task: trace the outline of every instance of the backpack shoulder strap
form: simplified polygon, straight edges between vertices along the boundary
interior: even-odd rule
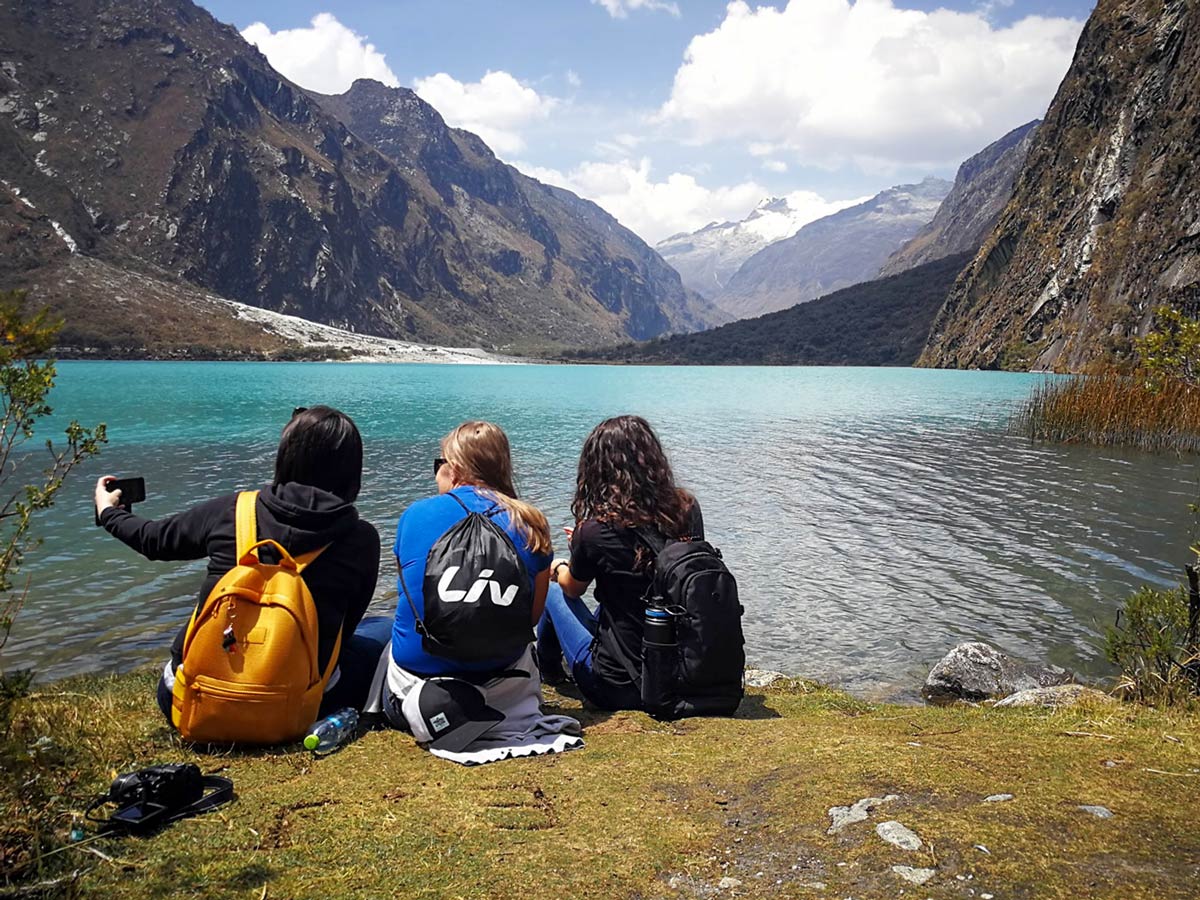
[[[599,633],[598,640],[605,648],[621,665],[629,676],[632,682],[639,691],[641,690],[642,678],[640,669],[627,656],[618,645],[615,639],[607,640],[605,639],[611,632],[606,631]]]
[[[499,512],[504,510],[502,504],[484,494],[483,497],[491,500],[491,505],[486,509],[479,513],[485,517],[490,518]],[[452,497],[462,508],[469,516],[473,511],[458,496],[451,491],[447,494]]]
[[[294,557],[276,541],[270,539],[258,541],[257,534],[256,504],[260,491],[241,491],[237,497],[235,513],[235,539],[238,564],[253,565],[252,561],[247,560],[248,554],[253,554],[252,559],[257,557],[258,548],[262,546],[273,546],[282,558],[293,559],[297,574],[301,573],[327,549],[327,545]]]
[[[413,613],[415,630],[421,637],[437,641],[429,632],[421,615],[407,587],[403,573],[403,563],[398,561],[398,576],[401,590]],[[461,499],[451,491],[447,493],[468,515],[472,512]]]
[[[252,550],[257,542],[256,504],[259,491],[241,491],[237,496],[235,515],[235,533],[236,555],[239,562]]]
[[[649,546],[656,556],[665,548],[667,541],[665,537],[656,529],[644,527],[632,529],[638,537]]]

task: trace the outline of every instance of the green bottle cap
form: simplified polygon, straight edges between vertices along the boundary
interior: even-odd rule
[[[320,742],[318,735],[314,734],[309,734],[304,739],[303,744],[305,748],[311,751],[316,750]]]

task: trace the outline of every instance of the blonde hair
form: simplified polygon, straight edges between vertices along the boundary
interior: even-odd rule
[[[549,526],[545,515],[534,506],[518,499],[513,479],[510,444],[504,431],[497,424],[481,421],[469,421],[461,424],[448,433],[441,441],[441,455],[460,470],[462,478],[483,488],[508,512],[515,527],[534,553],[551,553],[552,544]]]

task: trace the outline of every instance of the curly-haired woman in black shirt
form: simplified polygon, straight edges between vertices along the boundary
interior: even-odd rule
[[[545,610],[538,628],[538,653],[543,679],[549,683],[563,680],[562,660],[566,661],[576,683],[589,702],[606,709],[636,709],[642,707],[639,688],[630,673],[641,669],[645,594],[649,586],[653,553],[638,531],[655,531],[667,539],[704,539],[703,522],[698,501],[687,491],[677,486],[668,460],[656,434],[644,418],[628,415],[611,418],[597,425],[585,441],[580,458],[572,510],[577,523],[570,538],[570,559],[556,559],[551,565],[551,582]],[[580,598],[594,580],[597,609],[594,614]]]

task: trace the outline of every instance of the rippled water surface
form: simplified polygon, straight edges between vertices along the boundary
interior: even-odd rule
[[[397,518],[407,504],[431,492],[430,464],[440,435],[466,417],[500,422],[512,439],[520,489],[547,512],[557,533],[567,523],[578,450],[589,428],[608,415],[636,411],[653,421],[671,455],[679,480],[701,497],[710,538],[721,547],[743,590],[749,658],[760,665],[834,681],[868,694],[911,694],[929,664],[960,639],[987,638],[1018,654],[1102,674],[1097,642],[1125,594],[1139,584],[1173,584],[1186,557],[1197,478],[1193,460],[1106,450],[1035,445],[1005,433],[1006,420],[1037,377],[992,373],[816,368],[673,368],[409,366],[320,364],[86,363],[61,363],[53,403],[63,416],[109,424],[110,446],[71,481],[38,526],[46,541],[27,558],[30,597],[4,654],[6,666],[33,665],[44,677],[130,666],[158,657],[193,605],[203,563],[150,563],[92,526],[91,483],[99,474],[145,475],[149,499],[137,511],[159,517],[220,493],[269,481],[278,434],[294,406],[326,402],[354,416],[367,443],[367,471],[359,508],[382,532],[385,558],[376,604],[390,610],[395,596],[391,543]]]

